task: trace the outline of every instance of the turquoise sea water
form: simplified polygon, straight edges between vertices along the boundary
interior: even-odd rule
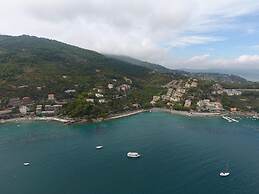
[[[16,123],[0,124],[0,194],[7,194],[170,194],[187,193],[201,194],[205,193],[216,194],[221,193],[232,194],[259,193],[259,120],[242,119],[239,123],[228,123],[220,118],[193,118],[162,113],[144,113],[136,116],[95,124],[86,124],[65,126],[61,124],[52,122],[28,122]],[[231,176],[224,178],[219,177],[218,174],[228,162],[231,172]],[[128,159],[125,154],[129,151],[136,151],[142,154],[141,159]],[[96,150],[95,146],[100,144],[105,147],[101,150]],[[24,167],[23,162],[31,162],[30,166]]]

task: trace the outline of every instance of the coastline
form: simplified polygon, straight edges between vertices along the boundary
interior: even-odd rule
[[[187,116],[194,117],[202,117],[221,116],[224,114],[220,113],[216,113],[202,112],[200,112],[190,111],[192,112],[184,111],[173,110],[164,108],[153,108],[149,110],[151,111],[149,112],[165,112],[177,115]]]
[[[0,120],[1,125],[2,124],[10,122],[14,122],[29,121],[54,121],[64,123],[64,124],[67,123],[73,122],[73,120],[71,119],[66,119],[55,117],[20,117],[16,118],[7,119],[3,120]]]
[[[149,111],[148,110],[142,109],[141,110],[126,112],[125,113],[121,113],[114,115],[107,117],[109,118],[103,119],[106,120],[112,120],[122,118],[131,116],[145,112]]]
[[[0,120],[0,124],[2,124],[10,122],[33,121],[52,121],[59,122],[64,124],[83,123],[92,123],[105,121],[118,119],[135,115],[145,112],[164,112],[169,113],[174,115],[178,115],[192,117],[218,117],[226,115],[237,117],[243,116],[246,117],[252,117],[257,113],[247,112],[220,112],[216,113],[204,112],[200,112],[190,111],[192,112],[175,110],[164,108],[152,108],[150,109],[142,109],[133,111],[129,111],[116,114],[110,115],[106,118],[99,118],[90,121],[85,119],[78,119],[55,117],[20,117],[8,119],[4,119]]]

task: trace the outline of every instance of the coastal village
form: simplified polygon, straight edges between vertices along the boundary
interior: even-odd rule
[[[226,95],[230,97],[242,95],[242,91],[235,89],[226,89],[221,85],[217,83],[213,84],[208,93],[202,94],[207,98],[196,95],[200,89],[199,87],[201,82],[199,79],[191,78],[186,80],[182,79],[171,81],[165,85],[161,86],[161,89],[165,89],[166,93],[159,95],[150,96],[150,108],[157,108],[155,107],[165,108],[171,110],[186,111],[216,113],[223,113],[227,111],[232,112],[238,112],[238,107],[230,107],[228,110],[224,109],[220,96]],[[74,97],[77,93],[76,87],[67,89],[64,91],[64,95],[70,97],[65,99],[58,99],[54,93],[47,93],[40,101],[36,101],[29,96],[9,98],[6,102],[1,98],[0,102],[1,106],[0,115],[0,119],[7,119],[21,117],[53,117],[62,116],[63,107],[75,98]],[[120,81],[113,79],[104,86],[98,86],[93,88],[84,95],[84,99],[85,103],[95,106],[104,106],[109,103],[117,101],[127,97],[131,90],[134,90],[134,84],[132,80],[124,76],[123,81]],[[130,104],[128,104],[123,107],[123,111],[137,111],[143,108],[140,103],[135,102]],[[24,85],[22,86],[18,86],[17,89],[21,89],[29,86]],[[40,90],[43,88],[39,86],[35,90]],[[63,79],[67,78],[64,74]],[[203,93],[203,91],[199,92]]]
[[[21,97],[8,98],[0,97],[0,119],[9,119],[21,117],[55,117],[60,116],[64,117],[62,114],[63,107],[70,102],[74,100],[77,93],[77,89],[66,89],[64,92],[65,99],[58,99],[54,93],[48,93],[43,96],[40,102],[35,100],[31,97],[27,96]],[[111,101],[115,101],[122,98],[127,96],[127,92],[131,89],[132,85],[132,80],[124,76],[122,83],[115,79],[112,79],[111,82],[107,83],[106,86],[98,86],[93,88],[85,95],[84,100],[87,104],[96,105],[102,106],[106,104]],[[17,90],[29,87],[28,85],[17,86]],[[132,104],[132,108],[136,109],[140,108],[140,105],[135,103],[136,104]],[[42,90],[42,87],[38,86],[35,90]],[[63,79],[67,79],[67,76],[63,75]],[[128,108],[126,106],[125,110]]]
[[[179,110],[203,112],[221,112],[225,111],[221,102],[217,97],[222,95],[233,96],[238,96],[242,95],[242,92],[236,89],[224,89],[221,85],[217,83],[212,86],[212,90],[207,94],[208,98],[201,99],[196,97],[194,90],[198,90],[199,82],[197,79],[188,79],[187,81],[181,80],[173,80],[169,83],[163,87],[167,89],[167,93],[163,95],[157,96],[153,96],[151,103],[154,107],[162,103],[166,104],[167,107],[172,109]],[[231,107],[228,111],[234,112],[238,110],[236,107]]]

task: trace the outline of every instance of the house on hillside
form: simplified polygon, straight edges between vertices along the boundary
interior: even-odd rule
[[[21,104],[24,105],[28,105],[32,103],[32,99],[29,97],[23,97],[22,100]]]
[[[22,106],[19,107],[19,110],[21,114],[26,115],[29,110],[27,106],[22,105]]]
[[[50,101],[54,101],[55,99],[55,95],[53,93],[49,93],[51,94],[48,94],[48,100]]]
[[[8,107],[18,107],[21,103],[20,98],[11,98],[8,103]]]
[[[188,99],[186,100],[185,101],[184,107],[186,108],[190,108],[191,107],[192,101]]]

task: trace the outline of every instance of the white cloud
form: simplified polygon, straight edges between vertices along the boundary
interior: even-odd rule
[[[173,47],[182,47],[191,45],[204,44],[212,42],[223,41],[223,38],[218,37],[202,36],[182,36],[184,37],[179,37],[176,41],[171,44],[169,44]]]
[[[151,0],[147,1],[141,0],[48,0],[41,1],[29,0],[9,0],[1,2],[0,11],[0,34],[9,34],[13,35],[28,34],[46,37],[59,40],[86,48],[106,53],[129,55],[138,58],[155,62],[162,64],[169,64],[172,59],[170,51],[171,47],[185,47],[191,45],[206,44],[218,41],[223,41],[225,37],[217,37],[209,34],[220,29],[230,28],[234,23],[235,17],[253,13],[259,10],[259,2],[256,0],[163,0]]]
[[[203,54],[205,55],[194,56],[188,60],[187,61],[188,63],[201,62],[206,61],[210,56],[210,54]]]
[[[180,60],[175,63],[174,62],[174,67],[180,68],[183,67],[189,69],[240,69],[258,69],[258,75],[259,73],[259,55],[242,55],[235,58],[229,59],[220,58],[222,59],[216,59],[212,58],[209,54],[205,54],[203,55],[193,56],[192,58],[185,60]]]
[[[237,62],[241,64],[255,64],[259,65],[259,55],[244,55],[240,56],[237,58]]]

